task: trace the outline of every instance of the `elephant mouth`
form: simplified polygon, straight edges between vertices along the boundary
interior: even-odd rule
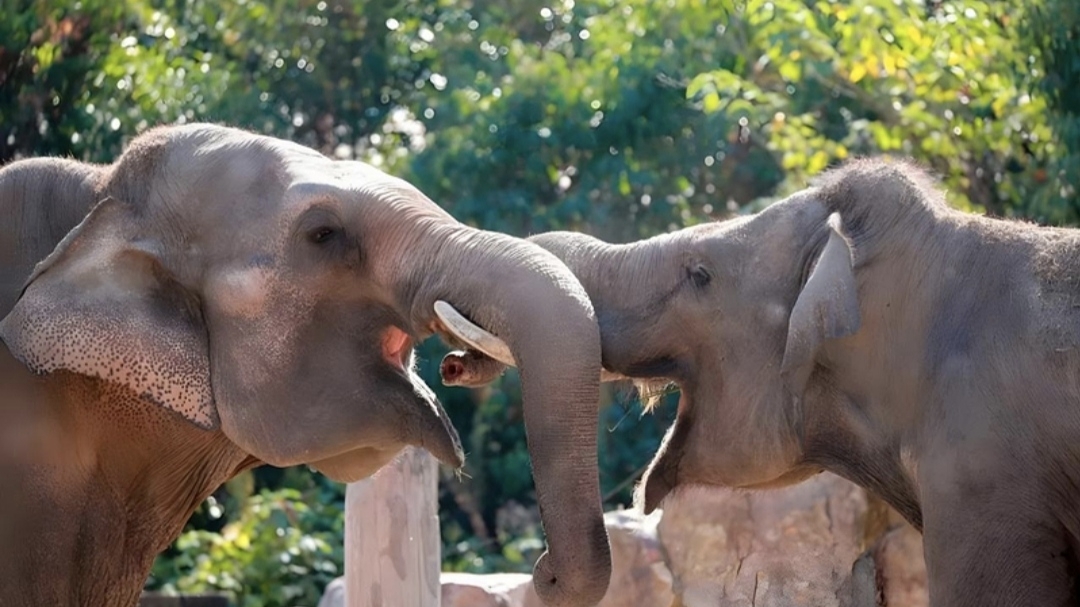
[[[390,326],[384,331],[381,342],[382,354],[384,360],[394,368],[402,373],[406,373],[413,347],[413,340],[406,332],[395,326]]]
[[[635,493],[635,505],[641,508],[645,514],[649,514],[662,505],[665,499],[679,487],[690,482],[680,470],[689,435],[690,424],[686,418],[692,405],[691,396],[685,386],[680,385],[681,391],[676,419],[666,434],[661,445],[644,475]]]
[[[413,369],[413,350],[416,339],[398,326],[391,324],[384,329],[381,338],[381,354],[383,359],[410,388],[413,414],[406,423],[404,442],[425,449],[441,461],[455,468],[463,466],[464,457],[458,434],[435,395]],[[311,465],[333,479],[349,479],[366,477],[390,460],[400,450],[399,446],[391,450],[370,448],[356,450]]]

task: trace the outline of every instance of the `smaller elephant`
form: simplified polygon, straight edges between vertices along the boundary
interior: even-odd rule
[[[455,468],[464,460],[458,437],[436,397],[414,372],[413,343],[436,332],[457,341],[433,311],[437,302],[506,337],[522,367],[525,419],[549,550],[536,565],[535,586],[549,605],[588,605],[606,592],[611,563],[595,465],[597,418],[594,403],[599,400],[600,336],[591,302],[569,269],[546,250],[522,240],[461,225],[411,185],[360,162],[335,161],[293,143],[213,124],[155,128],[136,138],[112,165],[91,165],[57,158],[16,161],[0,170],[0,318],[0,483],[5,487],[0,502],[0,605],[135,605],[155,556],[175,539],[196,506],[227,479],[251,466],[308,464],[337,480],[352,481],[371,474],[407,445],[421,446]]]
[[[932,177],[908,161],[860,158],[826,172],[811,186],[753,215],[688,228],[632,244],[611,245],[582,234],[561,232],[536,235],[531,240],[556,254],[576,273],[593,301],[601,328],[603,367],[646,383],[673,381],[682,389],[676,418],[638,488],[638,500],[649,513],[680,487],[703,485],[757,489],[785,486],[827,469],[877,493],[923,534],[931,603],[934,607],[1057,606],[1076,604],[1080,504],[1080,230],[1051,228],[970,215],[950,208]],[[451,382],[484,383],[501,369],[474,353],[450,355],[443,364]],[[508,364],[514,364],[478,329],[469,344]]]

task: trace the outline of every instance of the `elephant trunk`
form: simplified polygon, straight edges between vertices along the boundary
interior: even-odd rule
[[[572,271],[587,293],[595,308],[602,336],[602,364],[614,376],[636,370],[625,367],[620,357],[637,351],[634,342],[640,338],[635,329],[645,320],[641,316],[646,307],[642,301],[657,289],[654,282],[658,276],[664,276],[670,256],[664,256],[665,246],[673,235],[664,235],[630,244],[610,244],[584,234],[572,232],[551,232],[533,236],[529,240],[555,255]]]
[[[604,382],[627,380],[632,372],[643,370],[622,364],[619,356],[637,352],[633,342],[641,338],[634,327],[642,323],[642,309],[647,311],[641,300],[655,290],[655,285],[648,283],[668,271],[669,257],[664,255],[664,248],[671,236],[666,235],[633,244],[613,245],[584,234],[572,232],[549,232],[532,237],[528,240],[553,254],[574,273],[577,280],[584,288],[594,307],[602,336],[602,366],[600,380]],[[445,385],[478,387],[488,384],[500,375],[508,365],[517,366],[513,358],[497,340],[481,327],[453,315],[448,321],[466,332],[461,337],[469,350],[449,353],[444,359],[440,370]],[[649,382],[634,381],[640,387],[650,391]]]
[[[539,508],[549,548],[535,565],[534,584],[539,595],[548,605],[596,605],[606,593],[611,570],[610,549],[604,523],[596,458],[601,348],[599,331],[591,302],[572,273],[554,255],[527,241],[446,222],[424,236],[408,256],[415,261],[398,293],[399,301],[407,302],[409,316],[414,326],[437,329],[438,321],[433,312],[435,301],[446,301],[472,321],[501,338],[507,344],[520,369],[527,440],[532,463]]]

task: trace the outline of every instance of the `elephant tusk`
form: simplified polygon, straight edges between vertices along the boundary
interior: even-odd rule
[[[508,345],[501,339],[467,319],[450,304],[442,300],[437,300],[434,304],[435,313],[449,332],[469,346],[508,366],[518,367]],[[601,382],[609,382],[629,379],[625,376],[601,368]]]
[[[434,305],[435,312],[448,331],[471,347],[506,365],[516,367],[516,362],[508,346],[504,341],[470,321],[461,314],[450,304],[439,299]]]

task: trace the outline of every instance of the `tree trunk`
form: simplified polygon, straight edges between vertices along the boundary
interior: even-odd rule
[[[347,607],[387,607],[401,605],[420,607],[440,607],[440,593],[441,549],[437,508],[437,461],[423,449],[408,447],[393,461],[371,477],[347,486],[346,496],[345,555],[345,595]]]

